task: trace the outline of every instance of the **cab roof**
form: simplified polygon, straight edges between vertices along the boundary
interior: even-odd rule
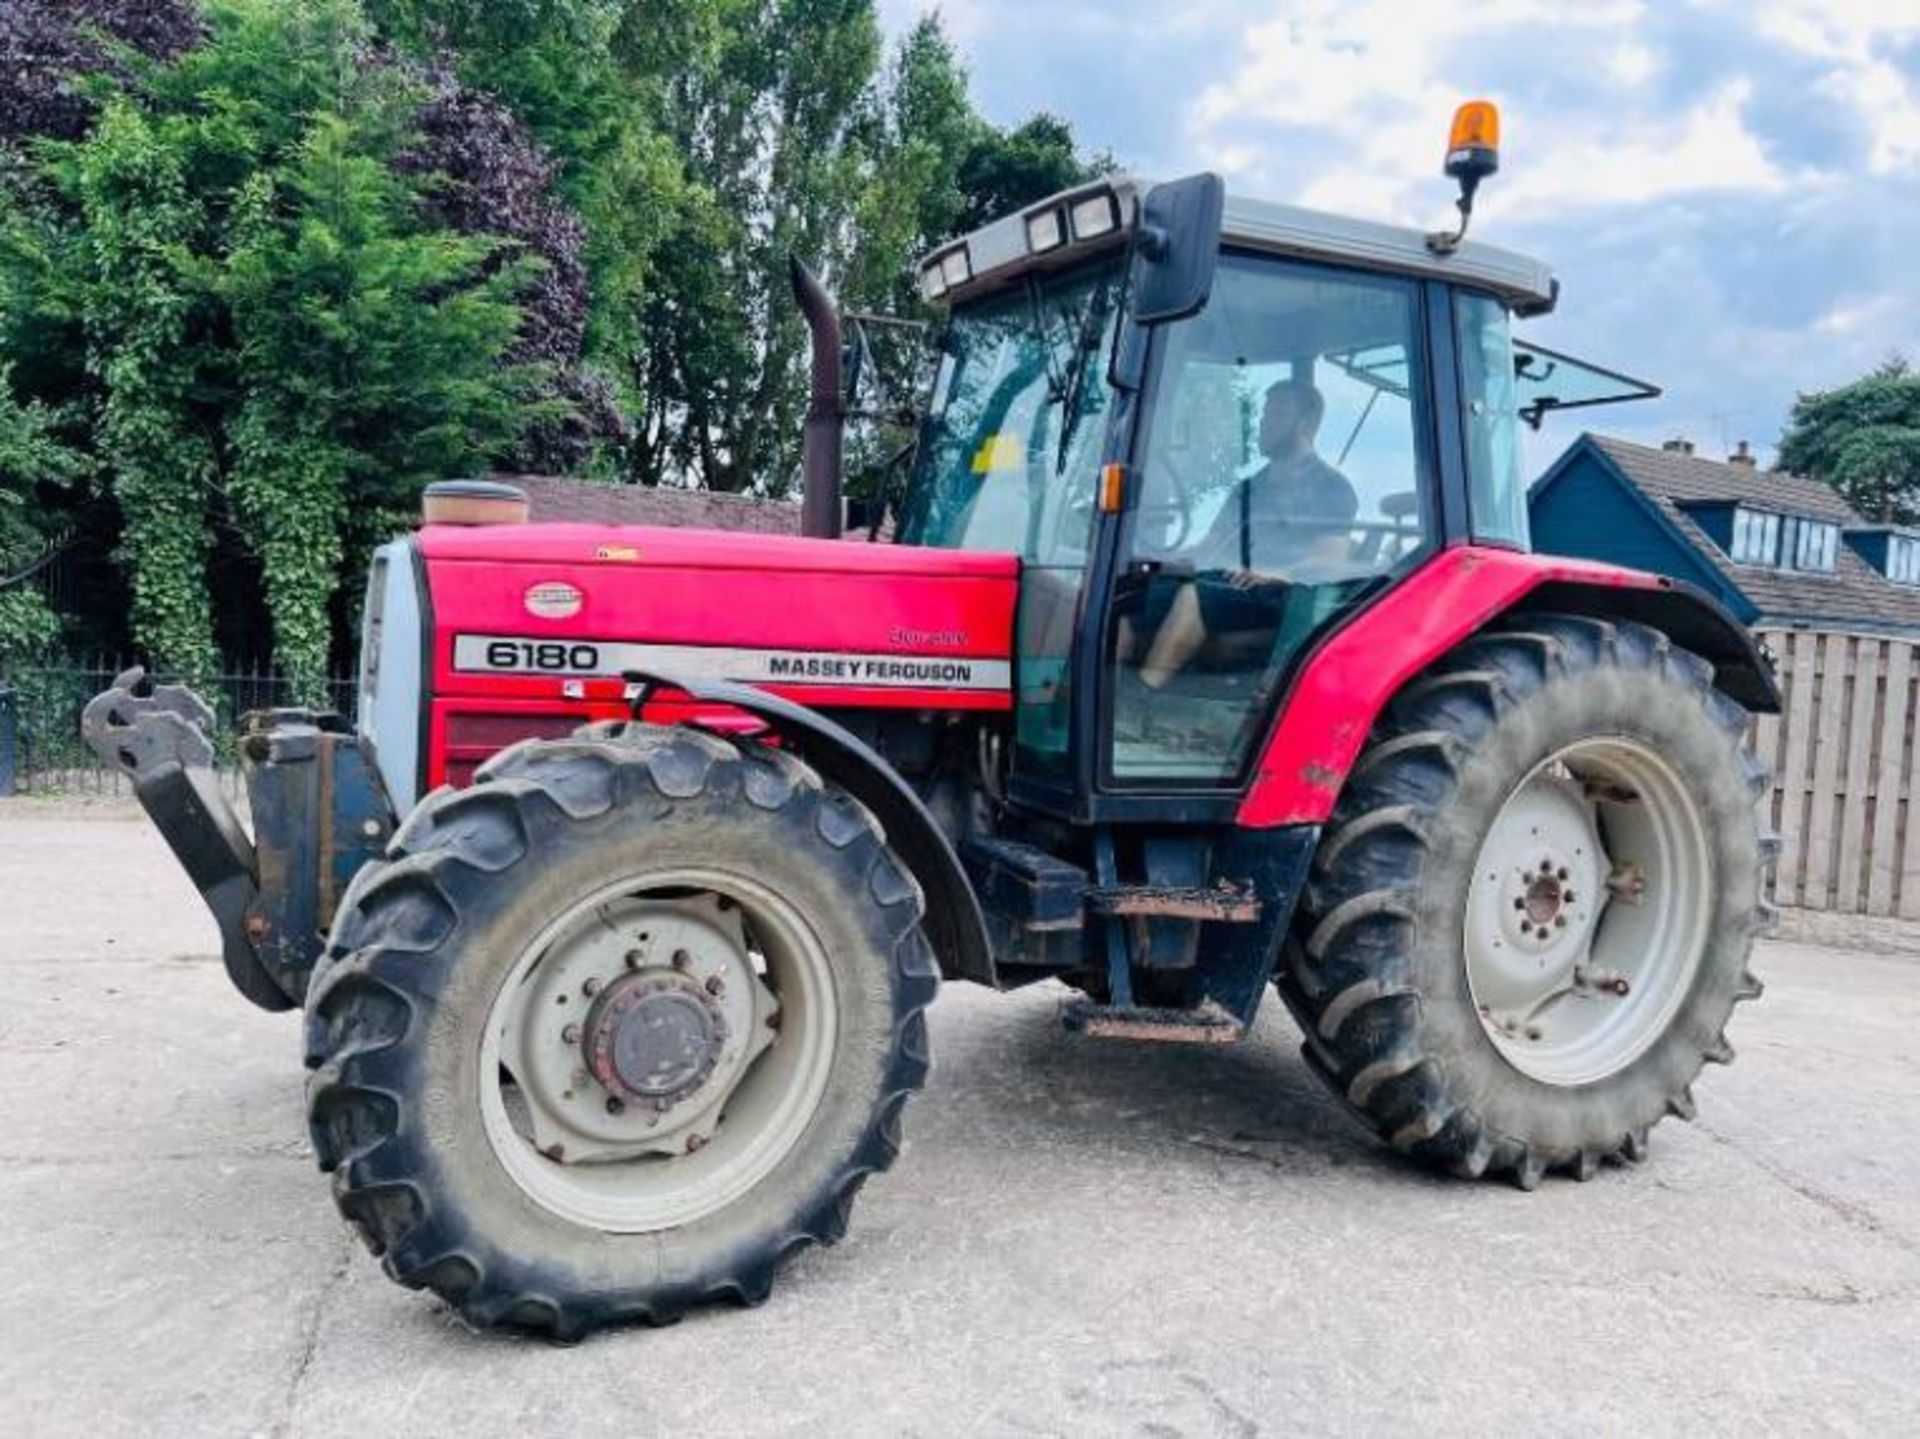
[[[1425,231],[1227,193],[1221,237],[1226,245],[1405,275],[1445,280],[1494,293],[1522,316],[1544,313],[1554,307],[1558,286],[1548,266],[1541,261],[1477,241],[1464,241],[1450,253],[1440,254],[1429,248]],[[1142,199],[1157,181],[1137,176],[1114,175],[1055,194],[941,246],[922,260],[920,269],[966,248],[970,279],[948,288],[946,298],[964,301],[1000,288],[1009,280],[1037,268],[1051,269],[1123,243]],[[1119,215],[1118,228],[1087,242],[1075,240],[1038,255],[1029,250],[1027,220],[1050,211],[1061,211],[1063,226],[1074,205],[1105,192],[1114,195]]]

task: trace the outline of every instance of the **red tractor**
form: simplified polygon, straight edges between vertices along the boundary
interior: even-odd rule
[[[1747,968],[1771,850],[1755,815],[1764,775],[1743,744],[1751,713],[1778,708],[1771,672],[1746,633],[1704,596],[1653,575],[1529,553],[1517,426],[1617,379],[1510,338],[1510,319],[1548,311],[1558,287],[1541,264],[1479,244],[1234,198],[1207,174],[1156,186],[1103,178],[951,241],[921,265],[939,365],[885,541],[840,536],[841,330],[824,292],[798,272],[816,366],[805,453],[805,537],[531,523],[504,486],[438,486],[422,529],[380,550],[369,588],[357,733],[334,717],[285,710],[247,718],[251,839],[211,785],[206,707],[132,673],[88,711],[94,743],[123,767],[219,918],[232,979],[265,1008],[304,1006],[311,1138],[340,1208],[402,1284],[436,1290],[470,1322],[576,1334],[613,1320],[664,1320],[717,1295],[756,1303],[796,1249],[841,1236],[860,1185],[898,1155],[903,1105],[928,1076],[927,1008],[943,978],[1009,989],[1051,978],[1079,992],[1066,1021],[1087,1035],[1224,1043],[1244,1036],[1271,984],[1300,1023],[1310,1066],[1393,1149],[1463,1176],[1538,1180],[1642,1157],[1661,1117],[1688,1114],[1702,1062],[1728,1060],[1727,1018],[1760,988]],[[1491,154],[1468,144],[1449,157],[1470,188]]]

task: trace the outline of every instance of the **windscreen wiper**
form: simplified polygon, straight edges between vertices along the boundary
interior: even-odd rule
[[[1082,311],[1070,358],[1071,372],[1065,393],[1062,397],[1063,410],[1056,456],[1056,476],[1064,471],[1067,455],[1081,417],[1081,401],[1086,385],[1086,376],[1091,368],[1089,361],[1103,331],[1111,301],[1113,278],[1110,274],[1088,298]]]

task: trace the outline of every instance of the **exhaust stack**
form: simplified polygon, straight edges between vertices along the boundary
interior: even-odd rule
[[[819,279],[795,256],[790,256],[791,286],[811,335],[811,386],[803,433],[801,534],[811,537],[838,538],[842,532],[842,476],[844,413],[842,398],[842,334],[836,306]]]

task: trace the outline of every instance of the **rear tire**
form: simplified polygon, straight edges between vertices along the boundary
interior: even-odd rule
[[[1305,1032],[1307,1060],[1356,1115],[1398,1151],[1468,1177],[1503,1173],[1528,1189],[1552,1169],[1590,1178],[1602,1161],[1645,1157],[1649,1129],[1665,1115],[1693,1116],[1691,1085],[1705,1062],[1732,1059],[1723,1030],[1735,1005],[1761,992],[1747,965],[1753,939],[1772,919],[1762,891],[1774,843],[1760,832],[1756,811],[1766,772],[1743,746],[1747,713],[1713,687],[1711,667],[1655,630],[1633,624],[1536,614],[1466,643],[1400,692],[1377,726],[1324,834],[1296,920],[1278,986]],[[1564,828],[1560,849],[1542,843]]]
[[[509,1325],[571,1338],[612,1321],[667,1322],[704,1300],[764,1300],[778,1267],[806,1245],[840,1238],[860,1184],[896,1158],[902,1106],[929,1073],[924,1010],[937,989],[937,968],[921,928],[922,894],[865,809],[784,751],[683,729],[611,724],[568,741],[521,743],[492,759],[467,791],[432,794],[401,827],[386,862],[348,895],[307,1008],[308,1109],[314,1148],[341,1210],[398,1283],[435,1290],[475,1327]],[[738,940],[734,969],[708,971],[699,936],[657,947],[673,925]],[[637,1054],[626,1090],[597,1068]],[[632,1012],[594,1000],[621,993]]]

